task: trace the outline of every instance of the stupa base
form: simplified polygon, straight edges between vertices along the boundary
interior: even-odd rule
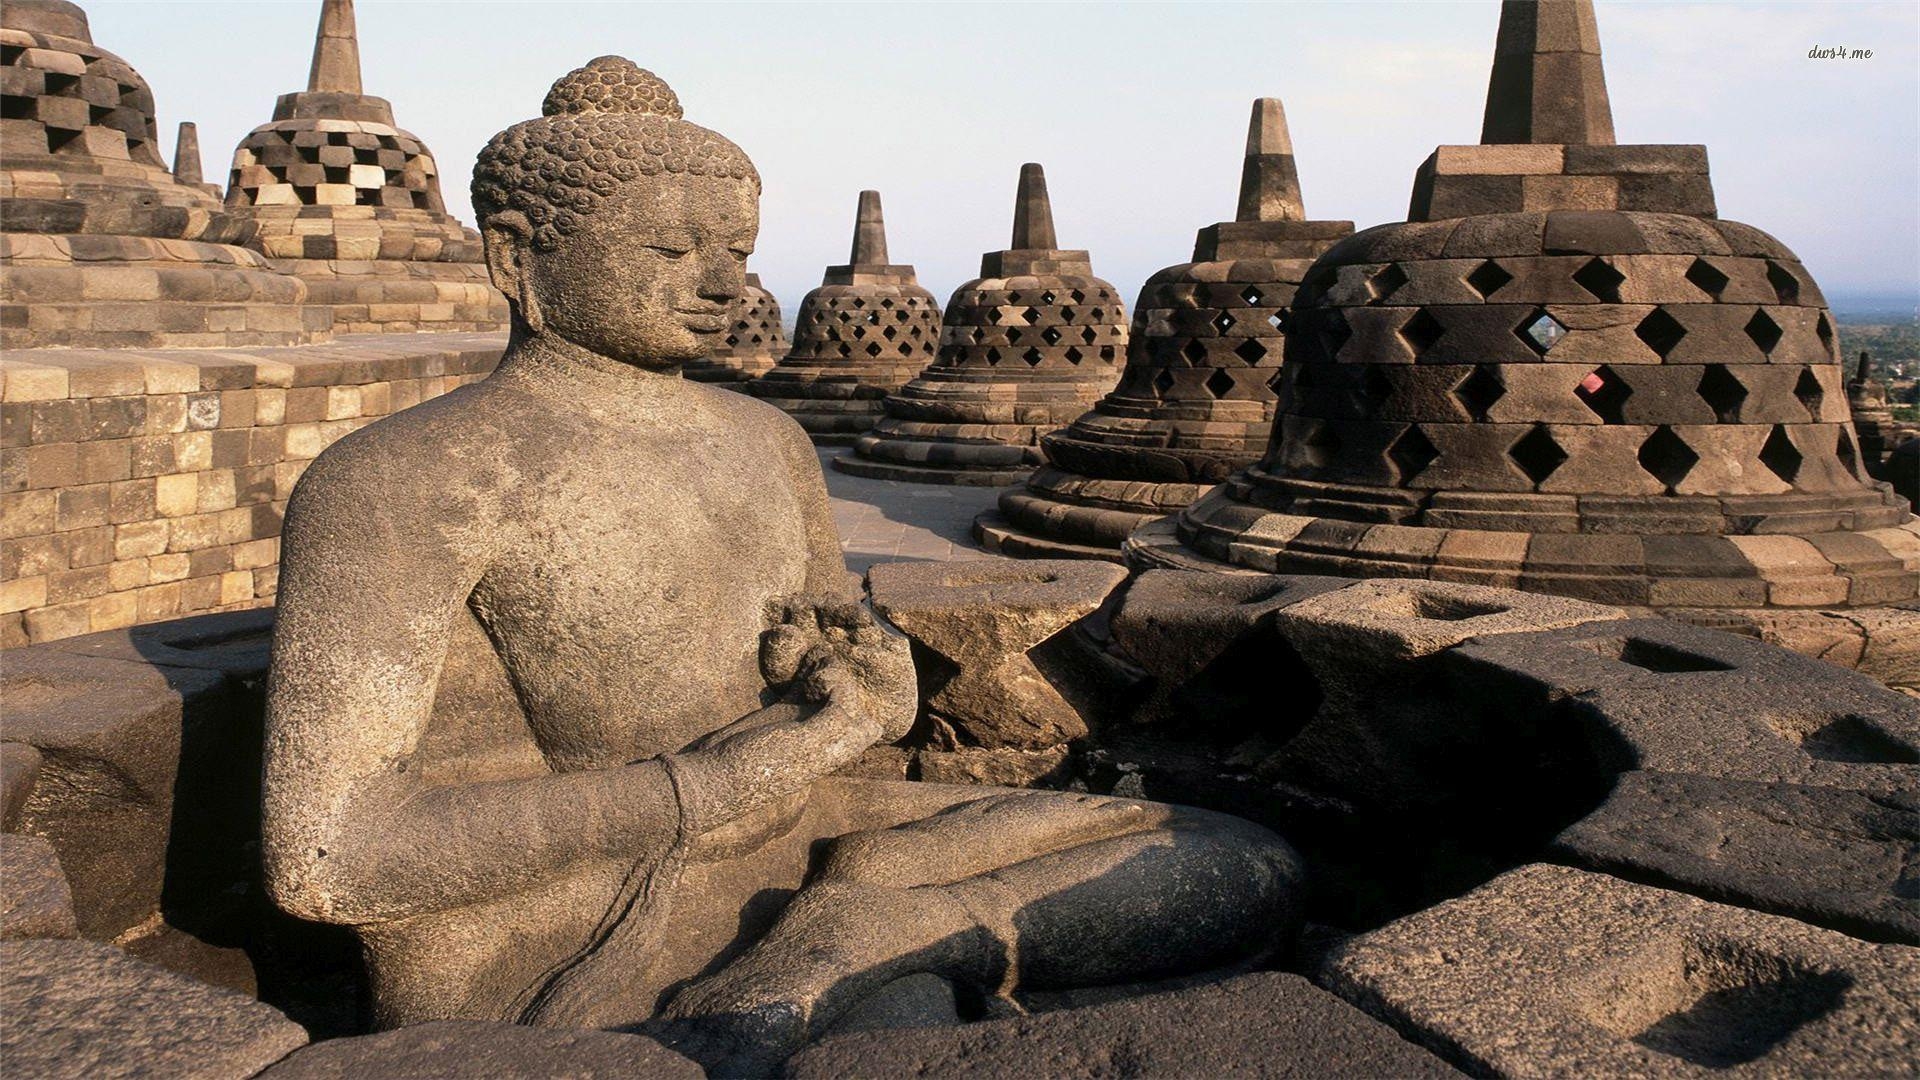
[[[787,413],[800,423],[815,445],[825,447],[852,447],[864,435],[871,431],[884,414],[882,397],[855,397],[838,394],[811,396],[811,384],[771,383],[763,379],[758,381],[748,392]]]
[[[1121,544],[1143,524],[1179,511],[1207,493],[1212,484],[1112,479],[1083,475],[1050,465],[1037,470],[1024,484],[999,496],[997,517],[1003,528],[1026,538],[1030,546],[1094,552],[1088,556],[1118,561]]]
[[[997,510],[988,510],[976,515],[971,532],[985,550],[1008,557],[1028,559],[1074,559],[1097,560],[1119,563],[1123,561],[1119,548],[1073,543],[1027,533],[1016,528]]]
[[[855,442],[856,454],[834,460],[835,467],[854,475],[978,486],[1007,486],[1021,482],[1044,462],[1037,431],[1018,425],[955,424],[925,425],[888,418],[871,434],[862,436]]]
[[[509,315],[506,300],[491,286],[484,264],[393,260],[274,260],[274,266],[306,283],[310,305],[331,307],[335,333],[494,332],[508,328]]]
[[[856,455],[833,457],[832,467],[846,474],[868,478],[918,483],[989,487],[1003,487],[1021,482],[1032,470],[978,470],[926,465],[917,465],[874,460]],[[856,440],[856,448],[861,444],[863,440]]]

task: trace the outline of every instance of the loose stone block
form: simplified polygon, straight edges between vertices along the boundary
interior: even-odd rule
[[[809,1080],[853,1076],[908,1076],[932,1078],[1039,1076],[1075,1080],[1121,1075],[1144,1078],[1211,1077],[1299,1078],[1333,1076],[1445,1077],[1459,1075],[1450,1066],[1338,999],[1294,975],[1269,972],[1238,977],[1220,983],[1086,1007],[945,1028],[872,1032],[830,1038],[789,1060],[785,1075]]]
[[[1056,560],[1014,564],[985,560],[953,563],[883,563],[869,570],[869,589],[876,612],[902,630],[936,662],[919,673],[925,712],[977,746],[1038,750],[1052,748],[1085,735],[1088,729],[1081,705],[1071,702],[1036,663],[1031,651],[1079,619],[1093,612],[1126,575],[1119,567]]]
[[[479,1080],[503,1077],[562,1076],[579,1080],[611,1080],[634,1077],[664,1080],[700,1080],[707,1074],[697,1064],[646,1036],[608,1032],[563,1030],[476,1021],[438,1021],[371,1035],[330,1040],[300,1049],[259,1075],[262,1080],[323,1080],[351,1076],[377,1076],[394,1080]]]
[[[1880,1075],[1906,1067],[1920,1033],[1912,1002],[1920,992],[1920,950],[1896,945],[1874,945],[1786,918],[1750,912],[1566,867],[1530,866],[1506,874],[1464,896],[1348,941],[1330,951],[1315,981],[1477,1074],[1537,1076],[1694,1076],[1728,1069],[1750,1074]]]
[[[1872,940],[1920,945],[1920,898],[1912,896],[1910,867],[1920,860],[1920,791],[1891,791],[1877,795],[1834,788],[1734,780],[1687,774],[1636,771],[1622,775],[1606,803],[1555,839],[1555,852],[1578,865],[1727,903],[1786,915]]]
[[[74,938],[77,930],[71,892],[53,846],[41,837],[11,832],[0,833],[0,866],[4,866],[5,886],[0,892],[0,939],[53,938]]]
[[[183,725],[217,707],[226,681],[220,673],[79,656],[41,648],[8,651],[0,680],[7,702],[7,736],[34,747],[42,757],[39,777],[18,816],[18,827],[49,839],[57,850],[71,886],[82,933],[109,938],[156,912],[165,877],[176,776],[180,767]]]
[[[0,943],[0,1006],[8,1020],[0,1029],[0,1050],[11,1074],[34,1077],[251,1076],[307,1043],[307,1032],[271,1006],[138,961],[112,946],[88,941],[31,940]]]
[[[1488,716],[1532,716],[1536,725],[1576,732],[1588,748],[1590,767],[1604,776],[1638,769],[1883,792],[1913,791],[1920,783],[1920,704],[1861,675],[1747,638],[1652,618],[1469,640],[1437,658]]]

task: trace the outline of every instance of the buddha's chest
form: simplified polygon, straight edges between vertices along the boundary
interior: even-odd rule
[[[802,509],[783,468],[750,448],[702,440],[680,440],[674,453],[648,454],[641,448],[616,447],[571,454],[545,476],[529,479],[539,490],[521,504],[536,509],[510,523],[473,596],[473,606],[493,638],[546,752],[584,764],[609,763],[676,747],[755,708],[762,687],[756,658],[768,601],[803,589],[809,556]]]

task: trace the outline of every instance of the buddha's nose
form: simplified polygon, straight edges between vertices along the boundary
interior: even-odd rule
[[[704,261],[702,275],[698,286],[700,295],[704,298],[719,301],[732,301],[743,294],[745,273],[739,261],[731,257],[709,258]]]

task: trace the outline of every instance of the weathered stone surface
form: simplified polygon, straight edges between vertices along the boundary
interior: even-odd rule
[[[1920,865],[1920,790],[1875,795],[1832,788],[1732,780],[1684,774],[1637,771],[1623,774],[1605,804],[1556,838],[1555,852],[1581,866],[1727,903],[1778,913],[1874,940],[1920,945],[1920,887],[1913,868]]]
[[[302,1048],[261,1074],[263,1080],[330,1080],[337,1077],[376,1076],[393,1080],[481,1080],[485,1078],[564,1077],[570,1080],[617,1080],[631,1078],[698,1080],[705,1075],[698,1065],[646,1036],[595,1031],[574,1031],[475,1021],[438,1021],[365,1036],[331,1040]]]
[[[1115,646],[1154,677],[1150,695],[1133,716],[1140,723],[1174,725],[1211,738],[1225,738],[1260,727],[1269,719],[1277,698],[1298,703],[1300,711],[1309,716],[1320,704],[1317,687],[1310,695],[1303,684],[1275,687],[1275,666],[1285,662],[1284,643],[1276,643],[1272,616],[1279,608],[1354,584],[1341,578],[1219,574],[1155,569],[1133,579],[1110,623]]]
[[[1531,866],[1508,873],[1465,896],[1337,945],[1325,961],[1316,980],[1472,1072],[1512,1076],[1695,1076],[1726,1069],[1745,1075],[1884,1075],[1905,1069],[1920,1046],[1920,1018],[1911,1005],[1920,991],[1920,949],[1871,944],[1805,924],[1563,867]]]
[[[23,1077],[251,1076],[307,1043],[307,1033],[272,1007],[132,959],[114,947],[94,942],[38,940],[0,943],[0,1050],[10,1074]]]
[[[863,1076],[965,1077],[1044,1077],[1068,1080],[1114,1077],[1318,1077],[1351,1076],[1438,1077],[1458,1075],[1452,1068],[1350,1006],[1294,975],[1262,972],[1209,985],[1089,1007],[939,1029],[877,1032],[831,1038],[790,1060],[785,1074],[796,1079]]]
[[[950,726],[965,745],[1046,749],[1085,735],[1088,728],[1080,709],[1060,692],[1029,655],[1036,647],[1096,609],[1127,574],[1120,567],[1058,560],[1015,563],[982,560],[958,563],[891,563],[875,566],[868,574],[874,609],[945,665],[920,672],[925,711]]]
[[[1013,747],[957,747],[945,750],[922,746],[913,752],[915,779],[931,783],[987,785],[1009,787],[1053,786],[1070,778],[1068,747],[1061,746],[1030,750]]]
[[[1484,632],[1491,641],[1540,629],[1617,621],[1618,610],[1569,599],[1472,586],[1410,580],[1376,580],[1316,595],[1279,609],[1273,617],[1275,631],[1300,658],[1323,702],[1296,732],[1276,731],[1274,737],[1293,736],[1258,767],[1260,774],[1345,799],[1376,812],[1395,812],[1452,800],[1460,794],[1460,774],[1445,763],[1482,756],[1492,760],[1481,745],[1499,726],[1475,727],[1435,705],[1438,667],[1428,659]]]
[[[0,828],[12,830],[37,780],[44,759],[36,748],[26,743],[7,741],[0,744]]]
[[[0,867],[4,867],[4,881],[0,890],[0,938],[73,938],[77,932],[71,893],[53,846],[40,837],[8,832],[0,834]]]
[[[1913,791],[1920,786],[1920,703],[1851,672],[1758,641],[1663,620],[1633,620],[1467,641],[1439,658],[1469,706],[1485,716],[1527,716],[1535,729],[1561,731],[1585,745],[1586,768],[1601,777],[1637,769],[1887,792]]]
[[[7,701],[7,736],[35,747],[43,757],[39,780],[18,816],[18,827],[52,841],[71,884],[82,933],[108,939],[157,911],[165,876],[184,732],[198,733],[221,725],[229,700],[226,677],[217,671],[155,666],[110,658],[78,656],[45,647],[8,650],[0,661],[0,686]],[[188,739],[203,751],[206,739]]]

